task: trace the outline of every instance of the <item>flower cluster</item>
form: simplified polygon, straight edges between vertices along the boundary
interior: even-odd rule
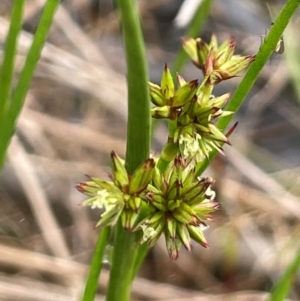
[[[115,224],[120,216],[123,227],[128,230],[132,229],[137,219],[142,200],[141,195],[148,185],[152,178],[155,164],[154,159],[150,158],[137,168],[131,176],[127,173],[124,165],[124,161],[113,152],[111,154],[112,170],[111,181],[105,181],[91,176],[90,181],[78,183],[76,187],[79,191],[91,197],[82,203],[85,206],[90,206],[94,208],[106,209],[105,210],[96,226],[110,226]]]
[[[222,145],[225,143],[230,144],[228,137],[235,127],[235,124],[225,135],[215,124],[216,119],[226,116],[233,113],[223,109],[229,100],[230,94],[228,93],[218,97],[212,96],[212,91],[215,85],[221,81],[235,76],[253,61],[254,56],[241,56],[233,55],[236,46],[232,38],[229,39],[219,46],[214,34],[209,45],[200,39],[185,38],[183,41],[183,47],[191,58],[195,65],[203,71],[204,79],[201,85],[197,88],[197,81],[194,80],[187,83],[182,77],[178,75],[178,80],[179,88],[175,94],[175,91],[173,79],[169,70],[166,66],[163,72],[160,86],[150,83],[150,93],[152,102],[155,106],[152,109],[152,117],[157,118],[166,118],[172,120],[176,123],[175,128],[169,137],[168,142],[163,152],[164,157],[168,157],[170,162],[176,156],[178,152],[185,158],[191,159],[197,162],[201,161],[208,157],[210,152],[215,149],[223,154]],[[172,149],[172,154],[168,153],[168,149]]]
[[[183,157],[178,156],[164,173],[156,168],[153,177],[152,183],[148,185],[146,198],[149,203],[149,216],[140,222],[136,229],[142,228],[144,232],[142,242],[147,241],[149,246],[153,246],[162,233],[165,235],[166,243],[170,258],[174,260],[178,258],[182,243],[187,250],[191,250],[191,239],[192,239],[207,248],[207,243],[203,234],[202,229],[206,227],[205,220],[210,219],[210,214],[218,208],[218,204],[214,201],[215,193],[211,190],[211,186],[215,181],[211,178],[200,178],[196,177],[194,168],[190,169],[190,164],[187,164]]]
[[[219,46],[215,35],[213,35],[209,44],[205,43],[202,39],[199,38],[195,39],[191,38],[187,38],[183,39],[183,47],[192,60],[195,65],[202,70],[204,75],[208,79],[209,84],[214,85],[221,81],[229,79],[235,76],[244,69],[254,60],[254,56],[244,56],[234,55],[234,51],[236,47],[236,43],[232,37],[225,41]]]
[[[212,93],[214,86],[224,80],[234,77],[254,60],[254,56],[238,56],[233,54],[236,46],[232,37],[219,46],[214,34],[209,45],[200,39],[184,38],[183,47],[194,63],[203,72],[204,78],[200,86],[197,79],[187,82],[177,74],[178,88],[176,88],[170,71],[166,64],[162,75],[160,85],[149,83],[149,88],[152,102],[154,106],[151,110],[152,117],[160,119],[164,118],[170,120],[169,135],[168,140],[158,160],[149,158],[131,174],[127,173],[124,162],[113,152],[111,153],[112,169],[111,181],[105,181],[95,177],[90,177],[89,181],[77,184],[77,189],[90,197],[83,205],[104,209],[97,226],[113,226],[120,218],[124,228],[131,231],[143,230],[142,243],[147,242],[149,247],[153,246],[160,236],[164,234],[170,259],[178,259],[180,247],[183,245],[187,250],[191,250],[191,241],[193,240],[207,248],[207,242],[203,234],[203,230],[212,213],[218,209],[218,204],[215,200],[215,192],[210,188],[214,183],[213,178],[202,178],[197,176],[195,165],[207,158],[213,149],[223,153],[222,147],[224,143],[230,144],[228,137],[234,129],[235,125],[225,134],[217,125],[216,120],[233,113],[224,109],[230,97],[229,93],[215,97]],[[140,209],[143,204],[145,209],[141,217]],[[166,163],[163,168],[161,162]]]
[[[171,73],[166,64],[164,70],[161,80],[161,86],[151,83],[149,83],[150,91],[152,102],[155,106],[151,111],[152,117],[155,118],[167,118],[173,120],[177,119],[182,107],[187,103],[191,101],[195,94],[198,86],[198,81],[196,80],[187,83],[180,77],[178,77],[179,89],[175,92],[175,87]]]

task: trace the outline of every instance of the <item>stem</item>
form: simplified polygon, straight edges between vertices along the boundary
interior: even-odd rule
[[[105,252],[105,248],[110,234],[110,227],[105,227],[99,231],[99,235],[92,260],[88,277],[83,295],[82,300],[83,301],[89,301],[94,300],[97,291],[98,285],[98,279],[102,268],[103,258]]]
[[[121,222],[121,219],[115,227],[116,233],[112,262],[112,267],[110,273],[109,285],[106,296],[106,301],[126,301],[130,300],[130,291],[132,282],[134,277],[133,273],[135,270],[135,263],[139,247],[137,242],[135,239],[135,233],[131,233],[123,229]]]
[[[127,137],[126,164],[126,169],[130,175],[149,155],[150,147],[150,98],[148,90],[148,71],[146,63],[146,55],[136,2],[135,0],[117,0],[117,4],[121,17],[122,31],[124,38],[126,52],[127,68],[128,92],[128,114]],[[109,301],[128,301],[130,298],[130,289],[133,278],[138,269],[137,262],[141,264],[141,259],[146,253],[145,248],[140,248],[138,244],[138,233],[130,233],[124,230],[121,225],[121,220],[117,225],[114,247],[113,257],[109,283],[106,300]]]
[[[21,0],[17,1],[14,1],[14,5],[12,11],[9,29],[5,44],[5,48],[3,61],[0,76],[0,119],[5,114],[6,106],[8,105],[11,89],[12,80],[14,71],[14,67],[15,57],[17,45],[17,39],[22,27],[22,18],[25,4],[25,0]]]
[[[40,55],[54,17],[55,12],[61,0],[48,0],[45,5],[44,9],[30,48],[23,68],[20,75],[19,79],[6,114],[2,118],[0,121],[0,167],[2,167],[5,159],[6,150],[9,144],[10,139],[14,132],[17,119],[23,106],[26,95],[36,66],[40,57]]]
[[[273,288],[272,288],[269,300],[272,301],[280,301],[285,300],[285,299],[289,292],[293,284],[296,274],[299,269],[300,265],[300,251],[299,249],[295,257],[289,266],[288,266],[283,274]]]
[[[148,73],[146,53],[139,18],[138,12],[135,0],[118,0],[117,2],[121,15],[122,28],[123,32],[126,51],[128,90],[128,114],[127,137],[126,162],[126,167],[130,175],[149,155],[150,149],[150,127],[151,123],[150,112],[150,99],[148,87]]]

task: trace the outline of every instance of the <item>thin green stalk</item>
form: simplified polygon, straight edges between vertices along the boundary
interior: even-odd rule
[[[156,165],[157,168],[162,172],[164,172],[167,168],[169,164],[172,161],[166,160],[165,159],[161,157],[160,156]]]
[[[172,143],[167,143],[164,147],[160,156],[157,162],[156,167],[162,172],[164,172],[167,168],[170,162],[174,159],[178,152],[178,148]],[[172,120],[168,120],[168,140],[173,140],[175,131],[177,126],[177,122]]]
[[[134,276],[135,263],[139,247],[135,237],[135,233],[131,233],[125,230],[124,229],[120,220],[115,229],[115,240],[113,252],[112,264],[108,288],[106,295],[106,301],[126,301],[130,300],[130,294],[131,286]]]
[[[35,34],[23,68],[20,75],[18,82],[7,110],[7,114],[0,120],[0,167],[2,167],[5,159],[5,155],[10,139],[13,134],[15,128],[16,122],[22,108],[35,68],[40,57],[40,55],[54,17],[55,12],[61,0],[48,0],[45,5],[42,15]]]
[[[149,156],[150,146],[150,101],[148,89],[148,71],[146,63],[146,54],[138,12],[137,5],[135,0],[118,0],[117,4],[121,17],[122,31],[124,38],[126,52],[127,68],[128,92],[128,114],[127,137],[126,164],[127,171],[131,173]],[[119,222],[117,226],[115,239],[114,248],[110,278],[107,294],[107,301],[128,301],[130,298],[130,290],[132,281],[137,270],[136,261],[137,257],[143,257],[144,248],[140,249],[137,239],[139,233],[130,233],[124,230]]]
[[[144,261],[149,249],[147,243],[144,243],[140,246],[139,247],[138,252],[137,252],[134,265],[132,271],[132,280],[134,280],[134,278],[136,275],[140,267]]]
[[[187,34],[188,37],[197,38],[201,32],[204,24],[210,12],[213,2],[213,0],[205,0],[200,3],[192,19],[188,29]],[[176,75],[176,73],[180,71],[184,65],[184,64],[188,58],[188,56],[181,46],[172,67],[172,76]]]
[[[90,269],[88,277],[83,295],[82,300],[83,301],[89,301],[94,300],[95,296],[97,292],[98,284],[98,280],[102,266],[105,249],[106,246],[109,238],[110,232],[110,227],[105,227],[99,231],[99,235],[90,267]]]
[[[295,257],[293,261],[291,263],[287,268],[282,276],[279,280],[274,286],[271,292],[269,301],[283,301],[288,294],[291,288],[294,278],[295,280],[296,273],[300,266],[300,250],[298,250],[298,252]]]
[[[118,0],[117,2],[121,15],[122,29],[126,51],[127,70],[128,92],[128,114],[127,137],[126,162],[126,167],[128,172],[131,173],[149,156],[150,148],[150,129],[151,125],[150,108],[150,100],[148,84],[148,70],[146,52],[138,12],[136,2],[135,0]]]
[[[236,112],[242,104],[253,85],[258,77],[260,72],[270,57],[282,35],[292,16],[300,4],[300,0],[288,0],[287,2],[281,11],[259,51],[256,56],[255,60],[250,66],[234,94],[233,95],[230,102],[226,108],[226,110]],[[218,128],[225,130],[231,121],[234,115],[230,115],[220,119],[217,124]],[[209,163],[212,159],[217,153],[217,151],[213,151],[210,156],[210,158],[202,163],[198,165],[198,175],[202,174],[207,167]]]
[[[16,50],[17,46],[17,40],[22,27],[22,21],[25,4],[26,0],[21,0],[17,1],[14,1],[10,22],[10,25],[7,37],[5,43],[4,56],[1,69],[0,78],[0,118],[2,118],[5,112],[9,100],[14,70],[14,66]]]

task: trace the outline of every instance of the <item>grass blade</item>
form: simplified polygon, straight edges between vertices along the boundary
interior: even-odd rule
[[[300,250],[299,250],[296,256],[291,264],[289,265],[284,273],[277,283],[274,286],[271,292],[269,300],[272,301],[281,301],[285,299],[290,290],[296,273],[299,268],[300,264]]]
[[[0,136],[0,166],[3,166],[6,150],[9,144],[10,139],[14,131],[17,119],[23,106],[26,94],[29,88],[30,83],[44,44],[50,28],[56,10],[61,0],[48,0],[46,3],[31,46],[27,56],[16,87],[6,113],[3,117],[0,123],[0,129],[2,129]]]
[[[3,116],[7,107],[10,96],[12,82],[14,70],[14,66],[17,43],[18,36],[21,30],[22,26],[22,20],[24,9],[25,4],[26,0],[20,0],[18,1],[14,1],[14,3],[11,16],[10,25],[8,33],[5,44],[4,58],[3,59],[0,77],[0,118],[3,118]]]

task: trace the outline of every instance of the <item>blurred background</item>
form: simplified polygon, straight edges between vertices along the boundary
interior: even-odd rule
[[[77,182],[86,180],[85,174],[106,178],[110,162],[109,154],[112,149],[124,157],[126,144],[126,66],[118,17],[112,0],[64,0],[60,6],[43,52],[7,155],[7,161],[0,178],[0,300],[10,301],[19,300],[79,300],[98,233],[94,227],[101,213],[79,205],[86,198],[73,188]],[[163,239],[151,250],[133,286],[132,300],[213,300],[266,300],[267,292],[293,259],[300,246],[300,108],[300,62],[299,11],[290,23],[284,35],[285,54],[274,54],[263,70],[235,119],[240,123],[231,137],[232,147],[225,146],[226,157],[219,154],[204,175],[216,178],[215,188],[221,208],[209,225],[206,235],[210,248],[206,249],[194,244],[191,254],[183,250],[178,260],[172,263],[168,256]],[[220,42],[234,35],[237,44],[237,54],[252,55],[258,51],[264,37],[285,1],[215,0],[203,31],[198,33],[207,43],[214,32]],[[195,0],[139,0],[139,5],[147,50],[151,82],[159,82],[164,63],[172,66],[183,36],[199,2]],[[23,63],[45,1],[41,0],[28,0],[16,63],[16,77]],[[0,50],[2,55],[10,16],[12,0],[1,0],[0,5]],[[166,124],[162,121],[157,127],[153,143],[153,152],[159,152],[167,138]],[[215,96],[234,91],[242,78],[236,77],[217,86],[214,91]],[[188,62],[181,74],[188,80],[201,79],[201,72]],[[109,268],[108,262],[100,280],[98,300],[104,300]],[[289,300],[300,300],[300,274],[297,274]],[[271,9],[273,16],[268,12],[267,1]]]

